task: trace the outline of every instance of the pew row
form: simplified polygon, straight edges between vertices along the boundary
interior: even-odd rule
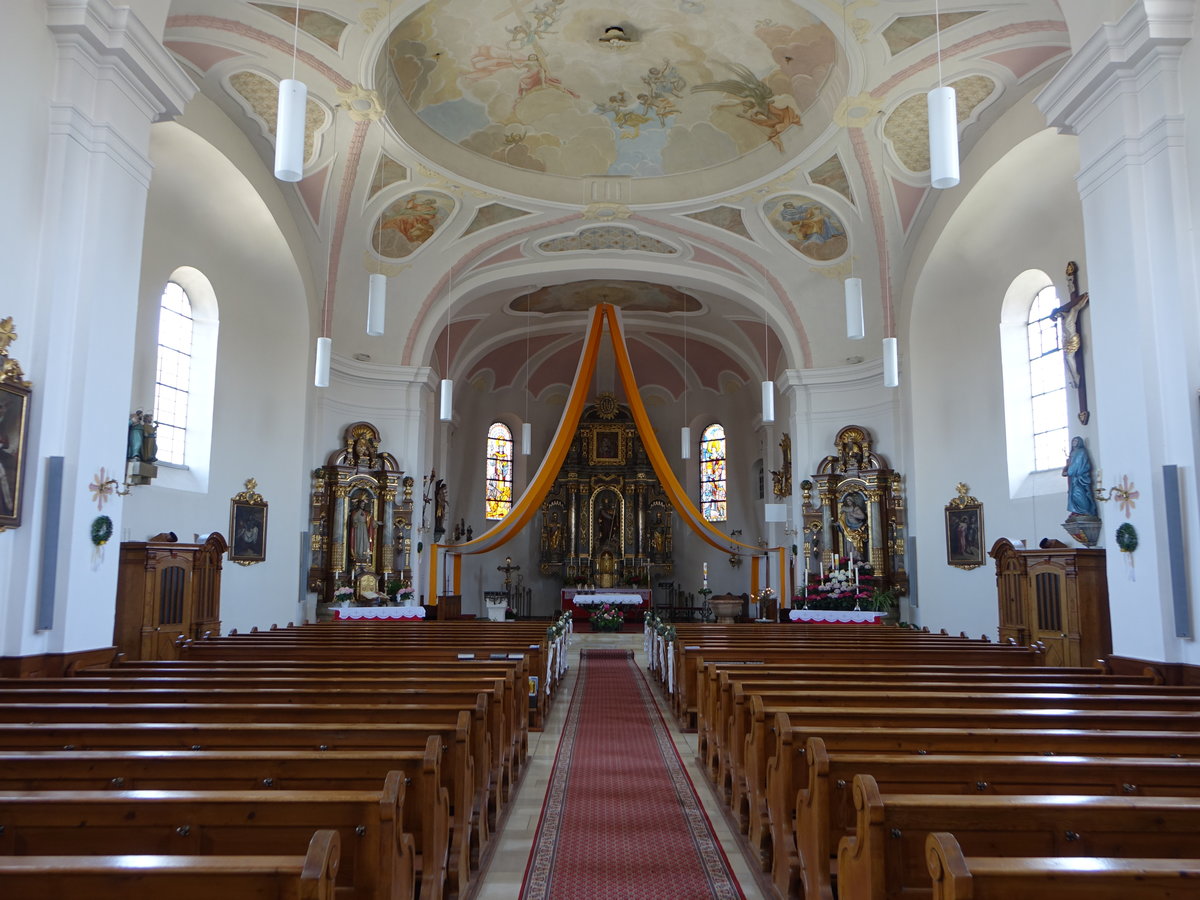
[[[383,782],[390,771],[403,772],[405,787],[402,830],[413,837],[414,869],[420,897],[439,897],[465,883],[469,875],[466,858],[454,861],[454,872],[449,872],[450,825],[448,795],[441,778],[442,742],[438,735],[429,735],[424,752],[406,751],[329,750],[325,752],[280,750],[126,750],[20,751],[0,750],[0,791],[201,790],[249,791],[256,790],[367,790]]]
[[[1014,897],[1042,900],[1194,900],[1200,897],[1200,858],[1182,859],[1075,857],[967,857],[952,834],[933,831],[926,842],[927,863],[932,885],[932,900],[1010,900]]]
[[[838,900],[881,900],[897,896],[931,897],[929,872],[925,860],[925,841],[930,832],[951,832],[968,856],[1057,856],[1186,859],[1194,856],[1200,821],[1200,799],[1178,797],[1031,795],[882,794],[871,775],[859,774],[853,781],[856,822],[854,835],[839,841],[837,865]]]
[[[340,862],[340,836],[336,830],[315,831],[304,856],[80,855],[0,856],[0,895],[28,900],[67,900],[84,897],[93,900],[210,900],[214,897],[253,898],[260,900],[335,900],[335,884]]]
[[[0,792],[1,856],[96,855],[273,855],[301,853],[316,830],[335,829],[341,839],[341,861],[336,883],[356,900],[399,900],[414,897],[413,841],[400,828],[406,789],[401,772],[391,772],[378,791],[69,791]]]

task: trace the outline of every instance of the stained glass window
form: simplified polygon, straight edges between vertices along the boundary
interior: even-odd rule
[[[485,518],[491,520],[503,519],[511,511],[513,502],[513,439],[511,430],[505,424],[497,422],[491,425],[488,432],[486,470],[485,509]]]
[[[707,521],[725,521],[727,517],[726,507],[727,497],[726,442],[724,427],[719,424],[713,424],[703,429],[700,447],[700,489],[701,511]]]
[[[1066,385],[1063,355],[1057,322],[1050,315],[1059,305],[1057,294],[1053,286],[1047,286],[1038,292],[1030,308],[1026,331],[1027,335],[1031,393],[1035,470],[1059,468],[1067,456],[1068,439]]]
[[[162,295],[160,306],[155,395],[153,412],[157,428],[157,456],[160,461],[183,465],[185,460],[185,446],[192,371],[193,322],[192,306],[187,294],[178,284],[169,281]]]

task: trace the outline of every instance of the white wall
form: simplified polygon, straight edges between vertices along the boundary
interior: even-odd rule
[[[920,623],[958,633],[996,637],[998,618],[993,564],[969,572],[946,565],[943,507],[956,496],[955,485],[964,481],[984,508],[984,549],[1001,537],[1029,540],[1032,547],[1044,536],[1072,543],[1059,524],[1066,518],[1065,489],[1024,499],[1010,499],[1000,358],[999,326],[1001,306],[1008,284],[1026,269],[1037,268],[1049,273],[1065,297],[1063,273],[1067,260],[1079,260],[1086,278],[1080,205],[1072,177],[1077,166],[1073,140],[1044,130],[1026,139],[964,191],[915,281],[913,309],[905,357],[912,414],[913,463],[908,484],[912,531],[918,541]],[[1090,432],[1072,421],[1072,434]]]
[[[269,506],[266,562],[245,567],[225,561],[222,580],[222,620],[225,631],[301,620],[301,533],[307,529],[307,405],[313,377],[308,357],[311,342],[305,295],[295,260],[264,202],[232,164],[199,136],[177,124],[156,125],[151,150],[156,167],[149,196],[140,295],[137,383],[130,407],[146,402],[146,373],[153,371],[157,305],[163,285],[178,266],[194,266],[211,281],[218,302],[220,323],[210,469],[207,491],[197,490],[176,472],[165,472],[152,486],[136,488],[125,500],[124,538],[137,541],[163,531],[174,531],[183,542],[216,530],[229,538],[230,500],[252,476]]]

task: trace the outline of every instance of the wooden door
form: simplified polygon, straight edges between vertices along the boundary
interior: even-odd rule
[[[176,642],[180,636],[186,636],[192,616],[192,568],[190,559],[169,558],[161,560],[149,580],[146,601],[148,606],[144,620],[141,658],[148,660],[169,660],[177,658]]]
[[[1062,567],[1044,563],[1029,566],[1028,579],[1032,618],[1032,641],[1043,643],[1046,649],[1045,666],[1079,666],[1078,633],[1073,633],[1068,580]]]

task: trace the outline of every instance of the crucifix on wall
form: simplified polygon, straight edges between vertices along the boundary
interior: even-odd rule
[[[1079,293],[1078,284],[1078,265],[1073,260],[1067,264],[1066,273],[1069,298],[1068,302],[1051,312],[1051,319],[1062,321],[1062,346],[1068,373],[1072,386],[1076,388],[1079,408],[1078,417],[1081,424],[1087,424],[1090,417],[1087,401],[1084,359],[1082,353],[1082,340],[1080,315],[1089,302],[1089,293]]]

